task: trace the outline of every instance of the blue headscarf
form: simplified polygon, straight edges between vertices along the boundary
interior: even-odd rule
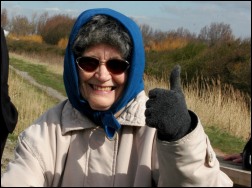
[[[87,10],[80,14],[75,23],[71,31],[64,59],[64,71],[63,75],[64,83],[67,95],[69,100],[73,106],[75,108],[83,114],[89,117],[93,121],[97,124],[104,128],[106,133],[107,137],[111,139],[114,136],[115,132],[119,130],[121,126],[118,122],[114,116],[114,114],[124,107],[127,103],[136,97],[138,93],[142,91],[144,88],[143,76],[145,63],[145,57],[143,44],[141,31],[137,25],[133,20],[126,16],[122,14],[111,9],[105,8],[100,8],[94,9]],[[99,111],[91,109],[87,101],[83,99],[79,90],[78,72],[76,64],[74,55],[72,51],[72,47],[75,39],[78,32],[84,24],[88,22],[93,16],[99,14],[107,15],[112,17],[121,23],[126,29],[130,35],[132,39],[133,46],[130,63],[130,66],[128,74],[127,82],[125,86],[124,91],[120,97],[120,99],[112,105],[110,109],[105,111]]]

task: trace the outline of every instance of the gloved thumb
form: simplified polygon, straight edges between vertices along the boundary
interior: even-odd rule
[[[173,69],[170,76],[170,89],[175,91],[180,92],[182,93],[182,89],[180,81],[180,77],[181,67],[178,65],[176,65]]]

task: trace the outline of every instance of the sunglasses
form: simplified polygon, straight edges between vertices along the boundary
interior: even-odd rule
[[[93,72],[97,69],[100,64],[102,64],[99,59],[94,58],[94,57],[83,56],[77,58],[76,61],[79,67],[83,70],[87,72]],[[105,64],[106,67],[110,73],[115,74],[121,74],[126,71],[129,67],[130,66],[128,61],[120,59],[109,59]]]

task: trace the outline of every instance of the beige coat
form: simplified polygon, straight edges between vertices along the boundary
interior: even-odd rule
[[[121,130],[113,140],[108,140],[105,135],[103,129],[97,126],[72,107],[68,100],[61,103],[44,114],[31,126],[22,133],[19,138],[19,143],[16,150],[15,161],[9,164],[7,172],[2,175],[1,182],[2,186],[102,186],[125,186],[129,187],[134,186],[150,186],[154,185],[163,186],[233,186],[232,181],[220,170],[218,161],[200,122],[195,114],[190,112],[192,117],[198,121],[198,125],[192,132],[176,142],[163,142],[156,139],[155,134],[155,129],[145,126],[145,119],[144,115],[145,105],[147,98],[144,92],[141,92],[136,99],[129,104],[122,112],[119,116],[118,119],[122,126]]]

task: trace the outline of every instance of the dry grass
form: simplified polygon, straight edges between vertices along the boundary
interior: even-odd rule
[[[251,134],[251,98],[248,96],[235,89],[230,85],[223,85],[218,78],[215,80],[208,80],[198,76],[192,84],[188,85],[183,85],[183,90],[185,94],[188,108],[195,112],[199,116],[203,126],[217,126],[220,128],[237,137],[241,137],[245,142]],[[50,98],[28,85],[24,83],[22,79],[18,78],[10,72],[9,82],[10,90],[10,95],[19,112],[19,122],[16,131],[17,133],[26,127],[36,118],[45,111],[48,107],[53,105],[56,101],[49,101]],[[56,73],[63,74],[63,58],[55,56],[53,57],[42,57],[24,54],[19,55],[10,53],[10,56],[37,64],[44,64],[48,65],[48,69],[52,70]],[[145,90],[147,94],[149,90],[157,87],[162,88],[169,88],[169,83],[166,82],[168,76],[163,74],[163,80],[157,80],[146,75],[144,76],[145,84]],[[224,90],[220,88],[225,88]]]
[[[195,112],[199,117],[204,127],[205,126],[218,126],[218,127],[234,136],[242,138],[245,141],[247,141],[251,134],[251,98],[243,93],[239,91],[234,89],[231,85],[222,85],[219,78],[215,80],[208,80],[201,77],[197,77],[193,83],[189,85],[183,85],[183,89],[186,99],[187,104],[189,109]],[[165,81],[158,81],[152,78],[145,75],[145,91],[148,93],[149,90],[156,87],[163,88],[169,88],[169,84]]]
[[[52,55],[42,56],[42,55],[40,56],[36,54],[24,53],[20,54],[14,53],[9,52],[10,57],[16,58],[24,61],[28,61],[29,63],[40,64],[47,65],[47,68],[51,71],[57,74],[63,74],[63,66],[64,58],[60,56]]]
[[[33,122],[36,119],[50,107],[51,107],[57,103],[58,101],[49,97],[43,92],[32,86],[23,80],[23,78],[17,75],[10,69],[9,74],[8,85],[9,83],[9,94],[11,98],[11,100],[16,107],[18,111],[19,115],[18,118],[18,122],[14,131],[14,135],[17,135]]]
[[[22,36],[17,36],[11,33],[8,35],[8,39],[9,38],[16,40],[33,41],[32,42],[42,43],[43,41],[42,36],[38,35],[34,35]]]

